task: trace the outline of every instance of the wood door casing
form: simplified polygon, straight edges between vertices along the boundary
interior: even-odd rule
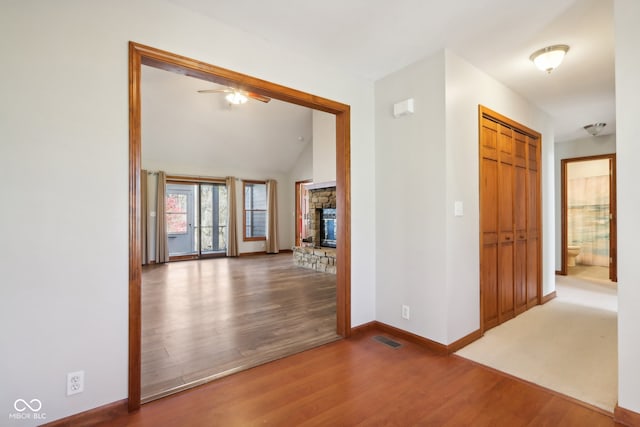
[[[516,316],[531,307],[540,303],[541,287],[540,196],[540,134],[480,105],[479,109],[480,133],[480,252],[481,331],[485,331]]]
[[[582,162],[592,160],[609,159],[609,207],[610,211],[609,230],[609,254],[610,258],[609,269],[609,279],[613,282],[617,282],[617,213],[616,180],[616,153],[598,155],[565,159],[561,159],[561,264],[560,275],[568,275],[567,260],[566,254],[568,243],[568,233],[567,214],[568,210],[567,193],[567,164],[574,162]]]

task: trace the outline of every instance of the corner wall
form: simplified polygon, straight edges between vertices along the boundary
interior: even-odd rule
[[[445,50],[394,73],[376,82],[376,161],[377,305],[377,320],[444,344],[450,344],[480,328],[479,273],[479,162],[478,105],[482,104],[542,134],[543,295],[555,290],[554,263],[553,143],[554,139],[551,120],[546,114],[522,97],[449,51]],[[394,119],[391,113],[394,103],[411,97],[415,98],[415,114]],[[453,217],[454,201],[463,201],[464,216]],[[411,319],[401,317],[401,305],[410,305]]]
[[[444,53],[440,52],[375,82],[376,176],[376,243],[377,289],[376,320],[442,343],[446,342],[446,284],[444,248],[446,244],[445,221],[445,181]],[[414,98],[415,113],[397,118],[392,116],[393,104],[409,98]],[[410,306],[410,320],[401,318],[402,305]]]

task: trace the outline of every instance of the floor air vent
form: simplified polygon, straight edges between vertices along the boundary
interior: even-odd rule
[[[403,345],[393,340],[383,336],[374,336],[373,339],[379,342],[395,349],[396,349],[402,346]]]

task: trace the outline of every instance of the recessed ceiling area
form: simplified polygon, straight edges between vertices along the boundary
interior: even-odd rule
[[[251,172],[255,176],[267,178],[275,174],[286,174],[291,170],[302,153],[312,142],[312,109],[272,99],[268,104],[252,99],[241,105],[231,105],[225,98],[225,93],[198,93],[197,90],[226,88],[209,82],[143,65],[142,78],[142,151],[143,167],[164,170],[172,174],[209,175],[214,169],[219,177]]]
[[[295,2],[288,0],[272,0],[268,2],[207,0],[169,0],[175,4],[208,16],[313,59],[370,80],[375,80],[445,48],[450,49],[475,66],[530,100],[550,115],[554,120],[556,142],[586,137],[583,126],[597,122],[607,122],[603,135],[615,132],[613,0],[541,0],[522,2],[507,0],[463,0],[447,2],[408,0],[389,2],[378,0],[328,0],[321,2]],[[561,66],[548,75],[535,68],[528,57],[536,50],[553,44],[569,44],[570,50]]]

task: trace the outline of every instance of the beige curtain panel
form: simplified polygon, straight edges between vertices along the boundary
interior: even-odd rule
[[[267,190],[267,219],[266,252],[274,254],[279,253],[278,234],[278,229],[277,224],[278,220],[277,205],[277,180],[267,180],[266,184]]]
[[[156,263],[165,263],[169,261],[168,246],[168,242],[166,228],[165,202],[166,196],[166,172],[159,171],[157,175],[157,195],[156,218],[156,232],[155,259]]]
[[[227,177],[226,181],[228,204],[228,229],[227,250],[226,255],[230,257],[234,257],[238,256],[237,222],[236,199],[236,192],[235,177]]]
[[[143,169],[140,174],[140,188],[141,210],[140,232],[141,234],[141,251],[142,265],[147,265],[149,262],[149,255],[148,232],[147,228],[148,224],[148,171]]]

